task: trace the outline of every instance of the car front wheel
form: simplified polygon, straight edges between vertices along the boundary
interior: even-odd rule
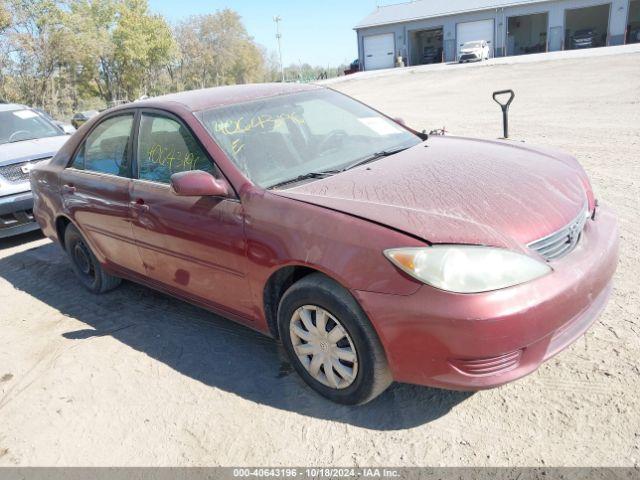
[[[366,403],[382,393],[392,381],[382,346],[362,309],[348,291],[322,274],[312,274],[299,281],[287,290],[280,303],[278,315],[279,332],[285,349],[295,369],[312,388],[322,395],[335,402],[352,405]]]

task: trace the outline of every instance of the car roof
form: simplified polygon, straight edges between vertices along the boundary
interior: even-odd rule
[[[5,111],[23,110],[29,108],[27,106],[19,104],[15,104],[11,103],[7,104],[0,103],[0,112]]]
[[[324,88],[320,86],[309,84],[275,83],[265,83],[261,84],[249,84],[217,87],[205,89],[187,91],[179,93],[170,94],[143,100],[122,106],[121,108],[140,107],[148,106],[153,107],[168,103],[178,103],[192,111],[199,111],[276,96],[308,91],[318,90]]]

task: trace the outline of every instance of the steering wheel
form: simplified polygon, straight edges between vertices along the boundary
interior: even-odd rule
[[[30,133],[29,131],[23,130],[19,130],[17,131],[16,131],[10,135],[8,141],[9,143],[13,141],[14,137],[20,134],[25,134],[29,135]]]
[[[318,152],[335,149],[339,147],[348,135],[345,130],[333,130],[320,141],[316,147]]]

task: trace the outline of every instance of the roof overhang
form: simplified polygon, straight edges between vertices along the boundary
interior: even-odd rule
[[[444,1],[440,0],[419,0],[379,7],[352,29],[358,30],[380,26],[398,24],[427,19],[444,17],[466,13],[480,12],[538,3],[547,3],[553,0],[501,0],[495,1],[473,0]]]

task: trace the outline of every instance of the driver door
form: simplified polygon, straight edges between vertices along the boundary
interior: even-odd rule
[[[136,167],[131,196],[133,230],[149,279],[165,288],[211,306],[244,316],[251,314],[249,289],[246,274],[246,243],[244,235],[244,211],[238,198],[200,197],[178,197],[170,187],[171,174],[187,170],[204,170],[215,176],[220,175],[210,158],[190,131],[178,118],[161,112],[145,111],[140,116],[136,146]]]

